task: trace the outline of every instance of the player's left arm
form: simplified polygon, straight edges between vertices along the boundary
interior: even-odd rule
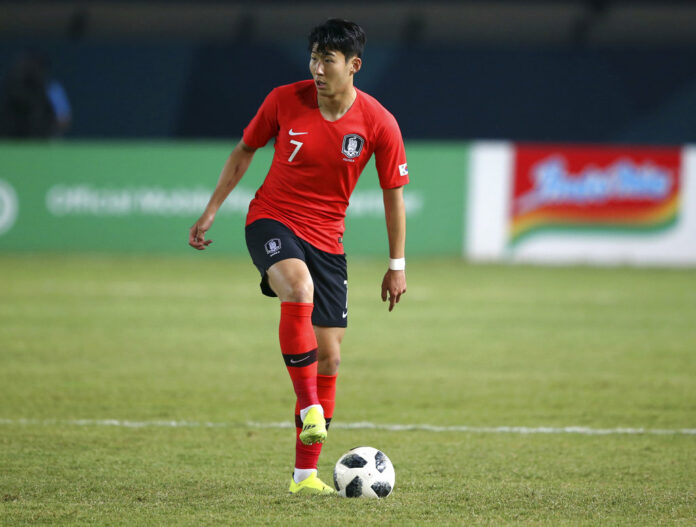
[[[391,265],[392,261],[403,262],[405,257],[406,215],[403,194],[403,187],[383,189],[383,197],[390,255],[390,267],[385,274],[382,282],[381,293],[383,302],[389,300],[389,311],[393,310],[395,304],[399,302],[402,294],[406,293],[406,280],[405,269],[392,269],[392,267],[403,267],[399,265]]]

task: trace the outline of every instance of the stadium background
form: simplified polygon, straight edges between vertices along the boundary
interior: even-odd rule
[[[73,119],[65,132],[57,137],[0,140],[0,524],[231,524],[298,524],[309,517],[304,503],[283,500],[290,457],[292,395],[275,350],[275,307],[257,293],[257,274],[244,251],[242,223],[247,203],[272,158],[271,144],[261,151],[211,231],[212,249],[200,254],[186,246],[187,230],[204,206],[226,157],[269,89],[307,76],[306,32],[330,15],[356,19],[369,34],[364,65],[355,84],[381,101],[398,119],[405,139],[412,182],[407,188],[409,292],[390,315],[377,296],[387,256],[382,203],[372,163],[362,177],[348,213],[345,241],[351,264],[351,330],[345,339],[337,418],[319,468],[325,475],[342,452],[358,443],[382,447],[397,465],[397,491],[380,505],[332,503],[313,511],[312,522],[347,524],[358,516],[364,525],[561,524],[612,525],[692,524],[695,507],[696,312],[696,150],[696,7],[689,1],[526,0],[297,2],[0,0],[0,81],[4,87],[13,64],[25,49],[41,53],[69,97]],[[538,203],[527,199],[542,168],[564,184]],[[600,183],[623,181],[613,195]]]
[[[679,144],[693,141],[696,131],[695,121],[684,117],[696,106],[696,74],[686,66],[694,61],[694,8],[691,2],[532,0],[403,2],[292,2],[150,2],[128,1],[75,2],[70,0],[16,2],[4,0],[0,5],[0,71],[7,72],[13,58],[26,46],[41,50],[51,59],[53,75],[63,83],[75,109],[69,138],[235,138],[271,88],[307,76],[306,26],[331,16],[351,16],[362,21],[369,38],[364,67],[358,79],[360,87],[376,97],[398,117],[406,139],[499,139],[525,141],[633,142]]]
[[[472,248],[470,241],[490,227],[477,225],[469,191],[479,178],[490,179],[491,167],[477,162],[478,141],[508,141],[514,154],[517,142],[535,142],[630,145],[600,167],[607,170],[627,156],[641,155],[636,145],[683,145],[696,138],[696,73],[685,65],[694,62],[695,9],[689,2],[507,2],[351,3],[349,8],[339,3],[225,2],[4,2],[0,4],[0,70],[8,80],[14,63],[28,50],[42,55],[49,66],[48,78],[61,82],[72,106],[71,122],[60,139],[32,146],[3,145],[1,250],[61,249],[75,247],[74,228],[82,234],[81,248],[97,250],[136,250],[147,249],[185,252],[177,237],[203,205],[224,157],[267,93],[275,86],[306,77],[306,26],[331,15],[360,17],[370,41],[357,85],[380,100],[398,119],[409,150],[409,164],[416,183],[409,187],[409,253],[505,259],[513,236],[494,252]],[[346,249],[352,255],[384,253],[380,198],[372,164],[356,191],[347,224]],[[681,208],[671,215],[682,223],[683,237],[695,235],[696,225],[688,213],[693,201],[690,165],[686,160],[671,169],[673,178],[683,178],[677,197]],[[270,154],[266,148],[226,211],[238,220],[264,174]],[[577,225],[624,226],[633,219],[608,207]],[[240,229],[218,233],[220,252],[244,253]],[[617,253],[613,261],[656,263],[628,249]],[[674,263],[696,262],[677,236]],[[550,226],[572,221],[557,211],[549,215]],[[658,214],[665,201],[650,203],[641,215]],[[594,161],[592,152],[576,170],[581,175]],[[495,177],[511,180],[519,176],[511,168]],[[663,216],[650,225],[667,224]],[[639,172],[649,158],[634,166]]]

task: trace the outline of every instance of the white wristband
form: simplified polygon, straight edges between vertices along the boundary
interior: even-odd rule
[[[405,270],[405,258],[398,258],[394,259],[390,258],[389,263],[389,269],[392,270]]]

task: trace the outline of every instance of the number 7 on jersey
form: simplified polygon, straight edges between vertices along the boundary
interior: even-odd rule
[[[287,162],[292,162],[295,157],[303,145],[303,143],[295,140],[290,140],[290,143],[296,145],[295,149],[289,157]]]

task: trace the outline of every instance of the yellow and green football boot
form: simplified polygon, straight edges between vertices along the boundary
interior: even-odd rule
[[[323,443],[326,439],[327,435],[326,422],[322,412],[317,407],[311,407],[307,413],[303,421],[303,429],[299,436],[301,442],[306,445],[310,445],[316,443]]]
[[[337,493],[331,486],[326,484],[318,478],[316,473],[312,473],[310,476],[298,483],[297,483],[291,478],[289,493],[294,495],[305,494],[332,495]]]

